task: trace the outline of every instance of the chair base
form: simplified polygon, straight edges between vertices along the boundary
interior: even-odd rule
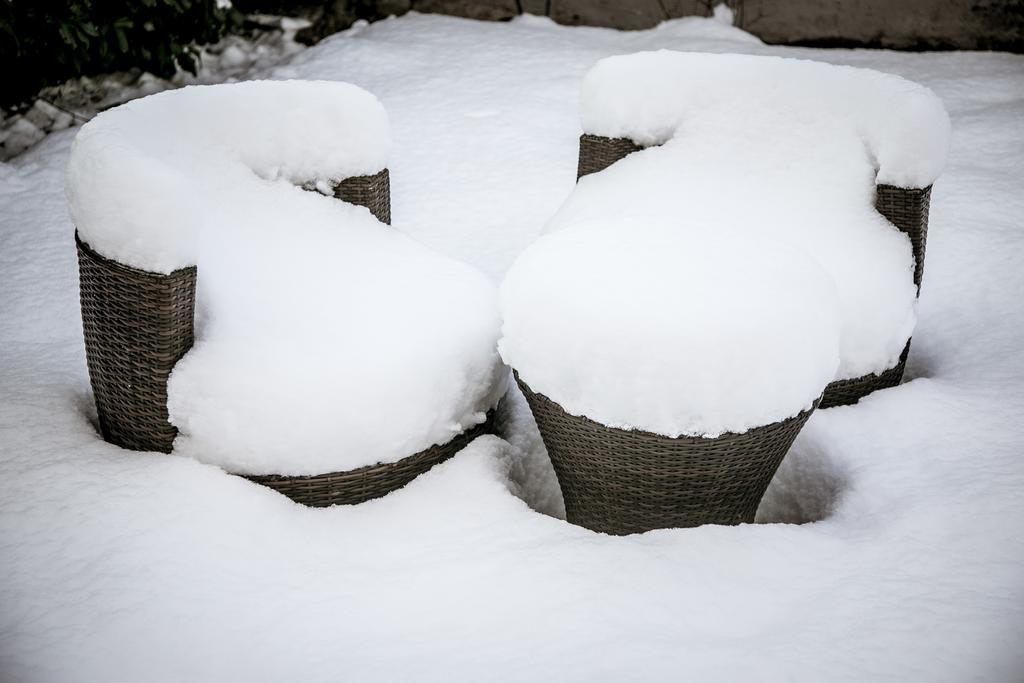
[[[704,524],[732,525],[753,521],[758,505],[777,469],[814,408],[786,420],[756,428],[741,434],[724,434],[715,438],[689,437],[674,438],[643,431],[612,428],[582,416],[571,415],[551,399],[530,389],[516,374],[516,379],[535,417],[563,493],[568,521],[595,531],[621,535],[661,528],[695,527]]]
[[[488,412],[485,422],[463,432],[444,444],[434,446],[392,463],[383,463],[350,470],[310,476],[255,475],[237,475],[272,489],[303,505],[311,507],[325,507],[335,505],[351,505],[382,497],[404,486],[436,465],[449,459],[478,436],[494,433],[496,408]]]

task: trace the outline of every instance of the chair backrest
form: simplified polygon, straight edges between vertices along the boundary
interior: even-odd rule
[[[577,178],[603,170],[630,153],[668,142],[686,122],[708,114],[732,116],[739,124],[757,108],[783,109],[794,122],[806,118],[836,122],[837,129],[860,137],[876,167],[875,209],[911,239],[915,261],[914,281],[919,291],[923,274],[931,185],[944,166],[949,136],[949,120],[940,100],[927,88],[887,73],[801,60],[733,54],[682,53],[663,50],[607,58],[598,62],[584,78],[581,100],[581,115],[584,133],[580,138]]]
[[[345,178],[338,191],[340,198],[379,191],[381,170],[386,167],[391,144],[388,117],[381,103],[371,94],[351,84],[333,82],[253,81],[220,85],[187,87],[138,99],[99,115],[79,130],[69,159],[66,184],[70,212],[82,238],[101,254],[137,269],[165,273],[196,264],[201,235],[253,218],[244,209],[274,192],[273,206],[267,206],[283,219],[301,211],[304,199],[281,188],[284,183],[300,187],[314,185],[323,192]],[[370,206],[377,217],[381,205],[379,199]],[[354,183],[370,184],[356,191]]]
[[[885,184],[876,184],[875,207],[878,212],[909,237],[912,244],[915,261],[914,282],[920,292],[923,274],[926,247],[931,185],[923,188],[903,188]],[[580,135],[577,175],[577,180],[587,175],[602,171],[628,155],[645,148],[626,138],[614,138],[586,134]]]

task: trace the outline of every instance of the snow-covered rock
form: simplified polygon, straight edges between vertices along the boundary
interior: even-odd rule
[[[99,115],[79,130],[68,165],[67,190],[72,217],[84,241],[104,256],[147,271],[164,272],[194,264],[199,267],[196,346],[176,365],[168,384],[169,420],[180,429],[174,450],[240,473],[302,475],[339,471],[407,457],[481,422],[504,390],[502,368],[495,346],[499,326],[494,286],[474,269],[435,252],[377,221],[368,210],[298,187],[376,173],[386,166],[391,137],[386,113],[374,96],[355,86],[339,82],[257,81],[229,85],[189,87],[140,99]]]
[[[25,118],[35,125],[39,130],[48,130],[57,116],[61,111],[52,105],[42,100],[36,100],[28,111],[24,114]]]
[[[503,337],[498,345],[505,360],[533,390],[551,398],[572,414],[583,415],[611,427],[640,429],[673,437],[684,435],[715,437],[725,432],[741,432],[790,417],[810,407],[834,375],[838,362],[839,326],[837,293],[829,276],[806,254],[768,238],[688,227],[683,222],[618,220],[613,217],[598,225],[579,226],[542,237],[519,257],[502,284]]]
[[[45,132],[41,130],[27,118],[19,117],[8,123],[0,135],[0,143],[2,143],[4,156],[8,157],[17,155],[35,144],[45,136]]]

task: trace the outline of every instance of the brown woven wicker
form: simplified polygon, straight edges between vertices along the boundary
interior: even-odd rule
[[[901,188],[880,183],[876,188],[876,210],[910,238],[915,261],[914,282],[920,294],[925,258],[931,187],[916,189]],[[871,374],[852,379],[833,382],[827,386],[821,401],[821,408],[855,404],[863,397],[877,390],[894,387],[901,383],[911,342],[909,339],[896,365],[878,374]]]
[[[877,211],[904,233],[911,239],[915,261],[914,281],[920,291],[924,268],[931,190],[931,186],[922,189],[902,188],[879,183],[876,187],[876,198],[875,203]]]
[[[878,374],[870,374],[850,379],[834,381],[827,385],[818,407],[824,409],[838,406],[855,404],[862,398],[875,391],[898,386],[902,379],[911,342],[908,340],[896,364]]]
[[[586,175],[601,171],[629,154],[644,149],[628,138],[612,138],[587,134],[582,134],[579,141],[578,179]]]
[[[564,497],[568,522],[608,534],[629,534],[660,528],[690,527],[705,524],[737,524],[752,521],[765,490],[813,408],[788,419],[739,434],[725,434],[715,438],[686,437],[672,438],[644,431],[612,428],[582,416],[571,415],[548,397],[534,392],[516,373],[516,379],[532,411],[556,473]]]
[[[172,368],[192,345],[196,273],[195,266],[179,270],[167,275],[156,274],[125,266],[96,253],[75,234],[80,270],[80,295],[87,363],[98,413],[101,432],[106,441],[133,450],[169,452],[177,431],[167,420],[166,382]]]
[[[391,221],[390,196],[390,183],[389,172],[387,168],[373,175],[352,177],[342,180],[335,188],[335,197],[349,203],[364,206],[381,222],[390,225]]]
[[[914,281],[920,293],[924,267],[931,186],[921,189],[900,188],[891,185],[879,184],[876,188],[876,210],[911,238],[915,263]],[[859,399],[875,390],[897,386],[901,381],[910,344],[909,339],[907,345],[897,364],[881,373],[830,383],[826,388],[819,407],[825,408],[856,403]],[[620,159],[643,148],[626,138],[612,138],[583,134],[580,138],[579,148],[578,177],[603,170]]]
[[[458,435],[446,443],[433,446],[416,454],[391,463],[379,464],[341,472],[312,476],[245,476],[251,481],[271,488],[301,504],[313,507],[323,507],[340,504],[356,504],[385,495],[404,486],[432,467],[450,458],[480,435],[493,433],[496,409],[488,412],[486,421]]]
[[[95,252],[75,234],[79,260],[81,306],[88,368],[104,440],[131,450],[170,452],[177,430],[168,422],[166,384],[173,366],[192,346],[197,268],[191,266],[166,275],[130,268]],[[493,415],[488,422],[450,441],[399,461],[358,470],[303,478],[273,477],[251,478],[285,493],[297,501],[313,505],[354,502],[382,496],[459,450],[474,436],[492,428]],[[336,187],[335,195],[342,200],[367,207],[380,221],[390,224],[389,174],[386,168],[378,174],[345,179]]]

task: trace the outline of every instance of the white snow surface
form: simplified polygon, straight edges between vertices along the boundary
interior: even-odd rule
[[[928,88],[895,75],[864,68],[837,66],[811,60],[740,54],[689,53],[663,49],[603,58],[584,76],[580,109],[584,132],[601,136],[629,138],[641,146],[659,145],[678,135],[697,134],[691,127],[704,118],[724,119],[725,128],[745,128],[753,119],[768,114],[789,125],[776,127],[779,134],[817,122],[833,136],[855,135],[867,149],[871,160],[876,166],[878,183],[920,189],[933,183],[945,167],[951,123],[940,99]]]
[[[208,231],[226,229],[220,222],[236,223],[236,216],[211,213],[211,208],[239,200],[244,204],[271,190],[267,181],[281,180],[294,186],[376,173],[386,166],[391,144],[388,116],[377,98],[357,86],[340,82],[254,81],[240,83],[194,86],[154,94],[101,113],[82,127],[73,146],[67,173],[67,190],[72,219],[84,241],[104,256],[143,270],[162,273],[197,264],[200,235]]]
[[[199,263],[196,344],[175,367],[168,383],[169,421],[180,429],[173,450],[236,473],[308,475],[340,471],[405,458],[480,423],[504,392],[506,373],[496,349],[500,323],[495,286],[477,269],[435,252],[373,218],[366,209],[277,182],[268,191],[226,203],[211,215],[222,227],[203,237]]]
[[[735,54],[696,54],[663,50],[602,59],[583,79],[581,111],[584,131],[614,137],[628,137],[653,146],[585,179],[550,224],[550,231],[615,215],[636,223],[646,216],[670,215],[702,228],[740,230],[780,239],[814,257],[831,275],[838,289],[842,321],[841,362],[835,379],[847,379],[883,371],[895,365],[914,329],[916,288],[913,284],[913,255],[909,239],[873,209],[877,161],[891,183],[914,186],[930,184],[944,163],[950,120],[938,98],[928,89],[896,76],[811,61]]]
[[[378,172],[386,165],[391,138],[383,106],[366,90],[342,82],[255,81],[235,84],[188,87],[143,98],[101,114],[81,129],[72,148],[67,185],[72,217],[83,239],[104,255],[130,265],[160,272],[193,264],[198,265],[196,346],[175,366],[168,384],[169,421],[179,428],[174,451],[240,474],[313,475],[395,461],[447,440],[482,421],[504,391],[504,374],[495,348],[499,327],[495,286],[474,268],[442,255],[379,222],[366,210],[297,186]]]
[[[600,225],[583,225],[545,235],[521,254],[501,285],[503,336],[498,346],[504,359],[533,391],[549,396],[567,411],[617,428],[638,429],[674,437],[688,435],[713,437],[783,420],[811,407],[835,374],[838,363],[840,324],[838,295],[830,276],[806,253],[773,239],[736,231],[697,229],[680,220],[622,222],[613,215]]]
[[[375,92],[391,115],[395,144],[392,160],[395,229],[482,269],[497,282],[575,186],[580,80],[599,57],[660,48],[796,56],[877,69],[923,83],[943,99],[953,121],[949,163],[933,192],[926,273],[905,384],[846,407],[815,412],[770,487],[754,525],[659,531],[631,537],[607,537],[565,524],[553,475],[521,398],[513,390],[501,417],[504,440],[488,436],[394,495],[357,507],[309,509],[192,458],[122,451],[98,439],[81,338],[75,257],[61,180],[74,132],[58,132],[0,170],[0,671],[4,681],[443,680],[1010,681],[1024,674],[1024,460],[1024,394],[1023,236],[1024,57],[997,53],[911,53],[771,47],[717,21],[681,20],[636,33],[560,26],[534,17],[492,24],[414,14],[339,34],[259,77],[343,79]]]

